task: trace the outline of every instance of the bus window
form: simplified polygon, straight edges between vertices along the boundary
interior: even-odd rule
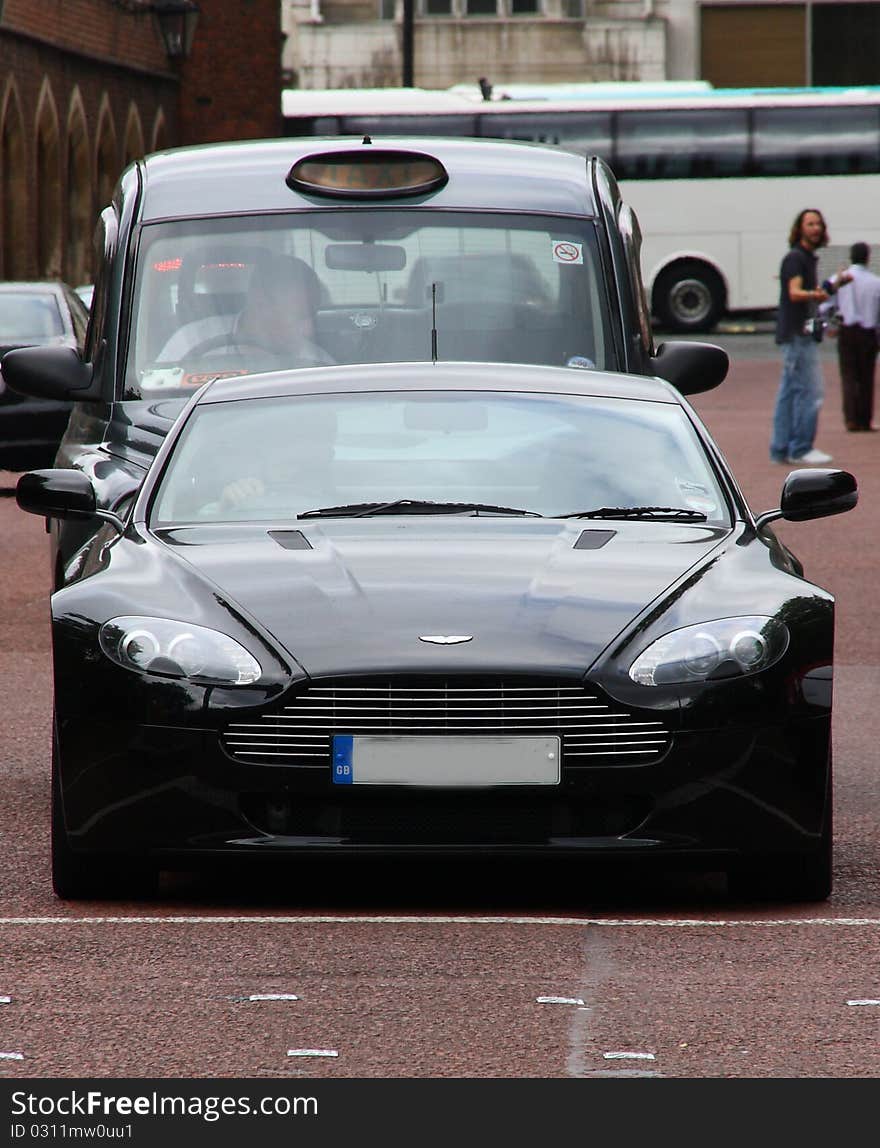
[[[745,175],[748,152],[747,112],[743,109],[721,108],[717,109],[688,109],[663,111],[639,110],[619,111],[617,121],[616,154],[612,165],[618,178],[643,179],[686,178]]]
[[[341,117],[341,134],[362,135],[409,136],[473,137],[476,133],[476,121],[474,116],[451,114],[433,114],[429,115],[415,114],[383,114],[379,115],[346,115]]]
[[[611,113],[602,111],[573,113],[567,112],[530,112],[521,114],[505,110],[503,114],[488,113],[479,117],[479,134],[483,137],[559,145],[569,150],[586,155],[599,155],[610,162],[612,152]]]
[[[754,159],[757,175],[820,175],[880,172],[880,110],[875,106],[827,106],[822,108],[798,107],[756,109],[754,113]]]

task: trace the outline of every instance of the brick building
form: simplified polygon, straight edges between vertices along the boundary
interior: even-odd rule
[[[190,56],[171,60],[153,17],[151,0],[0,0],[0,279],[59,277],[76,284],[91,279],[91,238],[96,216],[108,201],[118,175],[130,161],[150,151],[180,144],[278,135],[280,130],[280,91],[281,37],[279,0],[198,0],[199,15]]]

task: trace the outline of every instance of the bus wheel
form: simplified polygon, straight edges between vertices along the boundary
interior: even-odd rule
[[[705,264],[694,261],[687,261],[675,264],[665,269],[657,278],[653,293],[654,311],[664,329],[680,332],[703,332],[711,330],[724,312],[725,295],[722,281],[716,272]]]

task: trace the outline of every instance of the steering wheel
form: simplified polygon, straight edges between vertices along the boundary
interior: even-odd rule
[[[198,357],[211,351],[225,347],[234,350],[240,347],[254,347],[280,361],[283,357],[281,352],[272,349],[256,338],[245,336],[238,336],[233,332],[227,332],[218,334],[202,340],[186,352],[186,357]]]

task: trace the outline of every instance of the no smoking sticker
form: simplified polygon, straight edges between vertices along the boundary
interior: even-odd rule
[[[583,264],[583,244],[567,241],[553,241],[553,258],[554,262],[565,264]]]

